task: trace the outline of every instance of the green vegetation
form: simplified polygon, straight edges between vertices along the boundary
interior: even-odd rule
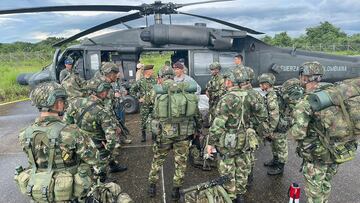
[[[144,64],[153,64],[154,66],[154,74],[157,74],[160,69],[164,66],[165,62],[169,60],[170,62],[172,52],[165,52],[161,53],[155,52],[147,52],[149,53],[142,54],[140,58],[140,62]]]
[[[11,101],[28,97],[29,93],[29,86],[22,86],[16,83],[16,77],[21,73],[28,73],[35,72],[39,70],[50,62],[45,62],[41,60],[29,60],[31,61],[4,62],[0,62],[0,103]]]

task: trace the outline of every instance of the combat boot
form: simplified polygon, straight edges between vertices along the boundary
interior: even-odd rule
[[[142,138],[141,142],[146,142],[146,131],[144,130],[142,130],[142,136],[141,134]]]
[[[109,162],[109,172],[111,173],[122,172],[127,170],[127,167],[125,166],[123,166],[117,163],[113,160]]]
[[[278,162],[277,165],[269,169],[267,172],[268,175],[279,175],[283,174],[284,170],[284,165],[286,164]]]
[[[269,167],[274,167],[278,162],[278,157],[276,156],[274,156],[272,160],[265,162],[264,161],[264,166]]]
[[[172,193],[171,196],[173,201],[176,201],[180,199],[180,188],[178,187],[173,187]]]
[[[149,185],[148,192],[149,197],[155,197],[156,195],[156,184],[154,183],[152,183]]]
[[[232,202],[237,203],[245,203],[244,196],[240,194],[236,195],[236,199]]]

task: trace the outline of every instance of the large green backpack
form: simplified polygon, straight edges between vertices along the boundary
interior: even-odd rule
[[[360,134],[360,78],[356,78],[343,81],[344,82],[326,87],[307,96],[312,109],[315,111],[315,121],[314,119],[315,129],[319,135],[320,142],[329,150],[336,163],[343,163],[352,160],[355,156],[357,148],[357,140]]]
[[[154,85],[154,91],[156,92],[157,96],[155,100],[154,109],[154,118],[162,120],[162,121],[167,120],[173,120],[185,118],[190,118],[196,115],[197,112],[198,98],[194,93],[196,90],[196,84],[190,83],[178,83],[170,82],[163,85]]]

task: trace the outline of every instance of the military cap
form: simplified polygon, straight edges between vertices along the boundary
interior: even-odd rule
[[[173,68],[182,69],[184,69],[184,65],[180,62],[175,62],[177,63],[173,64]]]
[[[159,76],[161,77],[168,76],[166,75],[170,76],[174,76],[174,71],[170,66],[166,66],[166,65],[162,67],[159,71]]]
[[[299,74],[302,75],[309,76],[316,75],[323,76],[325,71],[324,68],[319,62],[315,61],[311,62],[306,62],[301,65],[299,69]]]
[[[209,69],[212,70],[219,69],[220,71],[221,67],[221,66],[219,62],[213,62],[213,63],[209,65]]]
[[[155,65],[149,64],[144,66],[144,70],[151,70],[155,67],[153,66]]]
[[[274,85],[276,80],[275,76],[271,73],[265,73],[261,74],[258,78],[258,82],[261,84],[262,83],[268,83],[273,86]]]
[[[74,61],[71,57],[67,57],[64,62],[64,64],[71,65],[75,62]]]
[[[111,84],[105,81],[97,80],[92,79],[85,88],[90,92],[95,93],[100,93],[106,90],[109,90],[111,88]]]
[[[101,67],[101,71],[103,74],[107,74],[111,72],[115,72],[115,73],[119,72],[119,68],[115,63],[111,62],[105,62]]]
[[[34,88],[31,92],[30,94],[30,98],[32,102],[32,106],[33,105],[40,109],[47,108],[49,108],[53,106],[58,98],[63,98],[64,100],[68,97],[67,96],[65,89],[59,84],[55,82],[44,82],[46,83],[41,83]]]

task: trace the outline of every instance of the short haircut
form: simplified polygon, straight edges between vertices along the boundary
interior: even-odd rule
[[[243,60],[243,56],[240,54],[235,55],[236,58],[240,58],[242,62]]]

